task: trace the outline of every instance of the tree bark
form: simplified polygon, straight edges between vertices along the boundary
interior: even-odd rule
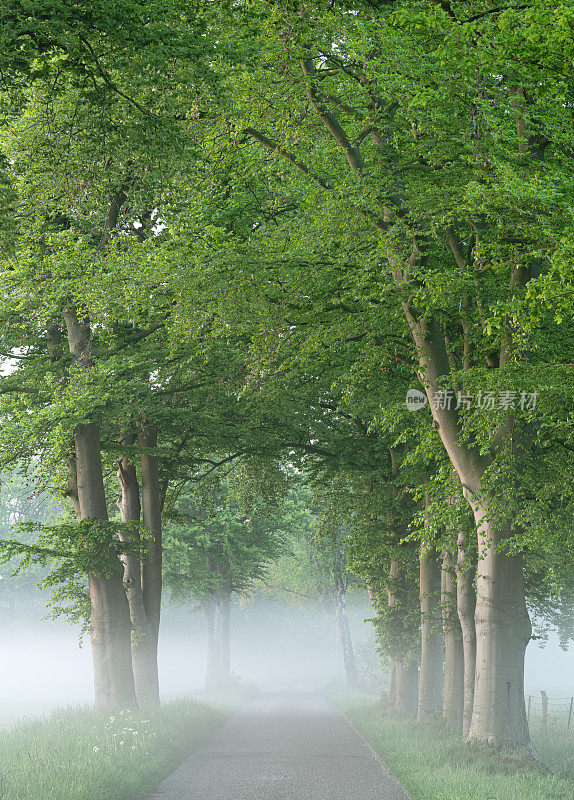
[[[396,711],[407,716],[415,716],[417,712],[417,701],[418,665],[405,654],[402,647],[397,643],[390,654],[392,675],[393,679],[389,686],[389,701]],[[404,607],[405,599],[405,578],[403,566],[398,556],[392,556],[391,561],[387,586],[388,609],[398,608],[400,610]],[[395,627],[399,626],[395,632],[399,637],[405,633],[401,615],[400,621],[395,619]]]
[[[159,685],[157,657],[161,607],[162,583],[162,504],[159,475],[158,460],[155,450],[157,446],[157,430],[151,426],[142,425],[138,432],[138,439],[141,449],[142,504],[143,524],[147,530],[148,540],[147,552],[142,564],[141,575],[143,605],[149,625],[149,632],[146,636],[146,656],[150,681],[147,691],[147,702],[159,705]]]
[[[231,630],[231,598],[232,588],[230,579],[226,579],[223,584],[222,591],[219,600],[219,604],[221,619],[221,681],[222,685],[229,685],[231,682],[231,644],[230,640]]]
[[[476,636],[475,619],[476,593],[474,583],[476,572],[476,567],[474,559],[470,559],[467,532],[460,529],[457,540],[456,585],[458,615],[461,627],[463,648],[464,672],[463,725],[462,723],[463,738],[467,738],[471,725],[474,697],[475,672],[476,658]]]
[[[89,584],[91,607],[91,622],[90,627],[94,672],[95,703],[97,708],[130,706],[136,703],[130,649],[131,625],[128,606],[123,583],[123,570],[118,558],[118,568],[110,576],[89,572]],[[77,468],[77,486],[81,520],[108,520],[103,481],[98,427],[94,422],[77,426],[74,436]],[[110,558],[110,553],[99,553]]]
[[[489,514],[489,502],[476,499],[471,500],[477,526],[479,554],[475,619],[477,645],[473,715],[467,740],[533,753],[528,727],[524,694],[524,660],[526,647],[531,637],[531,625],[526,605],[523,572],[522,554],[511,555],[506,552],[510,531],[510,523],[495,525]]]
[[[211,690],[220,688],[222,684],[222,658],[221,647],[222,643],[221,628],[221,611],[217,597],[214,592],[203,601],[202,606],[206,620],[207,640],[206,688]]]
[[[443,644],[440,629],[440,593],[441,571],[436,551],[432,548],[425,548],[424,543],[420,561],[420,598],[421,620],[421,660],[419,678],[418,709],[418,719],[424,719],[430,716],[435,716],[441,712],[442,704],[443,660]]]
[[[388,677],[387,700],[389,707],[394,708],[396,703],[396,685],[397,663],[395,659],[388,657]],[[371,604],[376,616],[380,615],[380,604],[377,599],[377,595],[372,585],[367,583],[366,587]],[[389,585],[387,583],[387,593],[390,601]]]
[[[344,554],[336,547],[334,555],[333,569],[336,593],[336,613],[339,638],[343,655],[347,683],[350,687],[358,688],[359,684],[358,672],[347,613],[346,600],[347,579],[346,572],[346,560]]]
[[[417,695],[418,665],[414,662],[401,663],[396,661],[396,687],[395,710],[401,714],[408,716],[415,716],[417,712]]]
[[[389,662],[389,672],[388,695],[388,700],[389,706],[394,708],[396,706],[397,690],[397,674],[398,664],[396,660],[390,659]]]
[[[335,569],[337,592],[337,619],[345,669],[347,684],[353,688],[359,688],[359,683],[358,672],[347,613],[346,606],[346,592],[345,581],[340,572],[341,567],[336,565]]]
[[[123,584],[123,568],[121,562],[106,544],[99,544],[97,554],[113,563],[117,560],[117,569],[107,574],[92,571],[88,574],[91,610],[90,631],[94,671],[95,704],[97,708],[131,706],[136,702],[130,650],[131,624],[128,605]],[[68,485],[80,520],[108,521],[108,517],[103,478],[99,429],[95,422],[77,425],[74,434],[74,457],[68,460],[70,479]],[[68,336],[69,348],[77,365],[82,368],[89,366],[91,331],[89,326],[80,322],[75,309],[68,309],[64,314]],[[95,547],[87,542],[86,547]],[[75,467],[75,480],[72,474]]]
[[[404,302],[403,307],[415,343],[419,350],[419,371],[429,401],[435,424],[451,462],[459,477],[465,497],[473,510],[478,535],[479,559],[477,574],[477,601],[475,619],[477,642],[474,702],[471,726],[467,737],[469,741],[489,744],[496,748],[534,754],[526,719],[524,695],[524,653],[532,632],[526,606],[521,555],[508,555],[507,545],[511,535],[511,520],[496,520],[496,499],[484,495],[482,480],[490,460],[461,440],[458,414],[454,408],[434,403],[434,396],[441,388],[441,379],[449,374],[448,359],[440,327],[434,318],[419,319],[408,304]],[[492,438],[493,447],[498,447],[510,432],[510,423],[505,423]]]
[[[140,543],[139,527],[141,510],[139,486],[136,468],[129,458],[124,456],[118,463],[118,478],[123,494],[118,504],[122,522],[133,522],[130,533],[121,530],[120,537],[124,542],[132,543],[135,551],[127,552],[122,558],[124,565],[124,584],[128,601],[132,626],[131,643],[132,663],[137,701],[139,705],[159,705],[159,692],[157,662],[157,638],[145,610],[142,587],[142,563],[137,550]],[[123,437],[122,445],[133,445],[135,441],[135,434]]]
[[[443,624],[445,640],[445,663],[443,701],[443,718],[448,727],[462,733],[463,723],[464,681],[464,656],[461,624],[458,617],[457,600],[456,555],[453,549],[447,548],[444,553],[441,577],[441,600]]]

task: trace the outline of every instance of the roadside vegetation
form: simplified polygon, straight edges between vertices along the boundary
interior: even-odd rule
[[[157,708],[103,713],[84,708],[59,710],[43,719],[21,721],[8,730],[0,733],[0,797],[4,800],[127,800],[141,800],[152,790],[220,725],[232,707],[213,706],[197,700],[178,700]]]
[[[531,738],[548,773],[518,766],[515,760],[467,745],[447,730],[442,721],[429,719],[422,722],[400,716],[389,710],[384,702],[377,701],[360,694],[330,692],[331,696],[355,727],[368,741],[414,800],[520,800],[566,800],[574,795],[574,733],[549,727],[547,731],[534,727]]]

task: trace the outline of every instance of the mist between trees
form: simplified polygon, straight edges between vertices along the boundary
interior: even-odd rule
[[[290,553],[287,591],[317,596],[334,611],[349,683],[360,682],[346,612],[348,583],[360,581],[368,591],[380,654],[389,666],[389,700],[398,712],[424,718],[438,715],[464,739],[533,758],[524,695],[524,654],[530,638],[552,627],[566,643],[571,636],[574,538],[572,532],[572,255],[572,10],[569,3],[507,4],[360,0],[325,4],[130,2],[66,5],[3,3],[1,36],[2,136],[0,464],[5,472],[20,466],[58,503],[58,514],[19,518],[18,538],[3,542],[4,557],[41,570],[55,607],[89,626],[97,707],[160,703],[157,660],[162,588],[176,597],[192,596],[204,611],[209,640],[209,682],[230,681],[230,598],[267,579]],[[458,396],[536,397],[536,403],[434,403],[446,391]],[[404,399],[412,388],[426,393],[428,405],[409,411]]]

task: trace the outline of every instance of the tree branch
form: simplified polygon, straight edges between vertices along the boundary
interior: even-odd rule
[[[353,146],[346,132],[338,121],[319,100],[319,94],[311,77],[314,72],[314,67],[311,59],[301,60],[302,71],[307,78],[307,94],[316,112],[321,119],[328,130],[337,143],[342,149],[349,164],[355,172],[360,173],[364,170],[365,165],[359,149]]]
[[[124,93],[119,88],[110,78],[101,65],[97,55],[88,40],[80,36],[79,39],[85,45],[92,56],[97,69],[107,86],[134,106],[143,114],[150,117],[154,116],[135,100]]]
[[[295,155],[286,150],[263,134],[252,128],[248,127],[243,130],[243,133],[251,136],[270,150],[278,153],[292,164],[322,187],[323,189],[330,190],[331,188],[328,183],[318,176],[314,174],[310,168],[305,164],[297,159]]]
[[[463,21],[467,23],[476,21],[487,16],[493,15],[507,10],[524,10],[532,7],[531,3],[518,6],[501,6],[476,14]]]
[[[455,231],[450,226],[446,230],[446,236],[447,242],[453,254],[457,264],[462,269],[468,266],[467,260],[463,251],[462,245]]]
[[[440,6],[445,13],[447,13],[450,17],[456,21],[458,20],[452,8],[450,3],[445,0],[429,0],[432,4]]]

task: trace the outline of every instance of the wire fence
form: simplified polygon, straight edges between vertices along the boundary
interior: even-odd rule
[[[563,730],[574,733],[574,696],[566,697],[549,697],[547,692],[542,690],[537,694],[527,695],[527,714],[529,724],[539,725],[543,729]]]

